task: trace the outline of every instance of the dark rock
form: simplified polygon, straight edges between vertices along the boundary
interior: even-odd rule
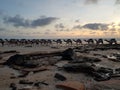
[[[82,72],[91,76],[94,77],[95,80],[98,81],[102,81],[111,79],[111,75],[113,74],[113,70],[109,68],[100,67],[100,68],[95,66],[94,64],[86,63],[73,63],[71,64],[67,64],[63,66],[63,69],[69,72]]]
[[[24,46],[27,47],[34,47],[31,45],[26,45],[28,46]]]
[[[15,87],[17,85],[15,83],[11,83],[10,86],[11,87]]]
[[[29,73],[30,72],[25,72],[20,75],[17,77],[26,77]]]
[[[93,57],[83,57],[83,60],[86,62],[100,62],[101,60],[97,58]]]
[[[29,60],[29,56],[25,55],[21,55],[17,54],[15,55],[10,57],[7,61],[7,62],[4,63],[9,66],[14,65],[16,65],[29,68],[33,68],[37,66],[38,66],[38,62],[36,62],[33,60]]]
[[[76,59],[70,62],[74,63],[78,63],[91,62],[91,63],[95,62],[99,62],[102,61],[98,58],[92,57],[83,56],[81,56]]]
[[[47,86],[48,85],[50,84],[43,82],[40,83],[43,84]]]
[[[12,76],[9,78],[14,79],[16,78],[16,76]]]
[[[106,55],[102,55],[103,58],[107,58],[107,56]]]
[[[117,73],[110,76],[113,78],[114,77],[120,77],[120,74]]]
[[[24,64],[24,56],[22,55],[17,54],[15,55],[10,57],[5,64],[9,65],[16,64],[14,65],[19,65]]]
[[[94,80],[98,81],[102,81],[109,80],[111,79],[111,77],[109,73],[104,74],[106,73],[102,73],[94,72],[94,76],[95,76]]]
[[[34,83],[27,80],[21,80],[20,79],[19,84],[30,84],[30,85]]]
[[[10,50],[12,51],[5,51],[2,53],[19,53],[19,52],[15,50]]]
[[[38,66],[39,64],[39,62],[37,62],[34,60],[28,60],[30,59],[26,60],[25,59],[24,64],[20,65],[28,68],[34,68]]]
[[[96,71],[94,66],[91,65],[93,64],[85,63],[77,63],[73,64],[67,64],[63,66],[64,70],[71,72],[81,72],[90,73]]]
[[[1,59],[2,59],[1,55],[0,58]]]
[[[17,90],[17,87],[15,83],[11,83],[10,86],[11,89],[12,87],[12,90]]]
[[[41,86],[41,84],[48,86],[49,84],[44,82],[44,81],[40,82],[36,82],[35,81],[34,86],[39,87]]]
[[[63,51],[61,55],[63,60],[72,60],[76,59],[76,54],[73,49],[69,48],[67,50]]]
[[[54,77],[58,79],[58,80],[65,81],[66,79],[66,77],[58,73],[56,73]]]
[[[113,69],[101,67],[97,70],[97,72],[102,73],[106,73],[113,74]]]
[[[115,69],[115,72],[119,74],[120,74],[120,68],[116,68],[118,69]]]

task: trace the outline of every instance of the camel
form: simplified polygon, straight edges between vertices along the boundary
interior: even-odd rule
[[[66,42],[66,45],[72,45],[72,40],[70,39],[66,39],[68,40],[64,40],[62,41]]]
[[[18,39],[10,39],[8,42],[8,44],[13,46],[14,45],[18,45],[19,43],[18,44]]]
[[[113,38],[109,40],[105,39],[105,41],[109,43],[110,45],[117,44],[117,43],[116,39]]]
[[[73,40],[76,44],[77,45],[78,45],[82,44],[82,40],[80,39],[76,39],[78,40]]]
[[[93,39],[89,39],[87,40],[83,40],[89,44],[94,44],[94,40]]]
[[[38,45],[39,43],[37,39],[31,39],[33,40],[28,39],[27,41],[26,39],[26,44],[34,46],[34,45]]]
[[[103,44],[103,39],[97,39],[99,40],[95,39],[97,45],[102,44]]]
[[[46,39],[47,45],[51,45],[52,44],[52,40],[50,39],[48,39],[47,41]]]
[[[5,45],[9,45],[9,39],[4,39]]]
[[[61,45],[62,44],[62,40],[60,39],[56,39],[58,40],[52,40],[58,44],[56,45]]]
[[[0,39],[0,42],[3,47],[5,43],[6,42],[2,39]]]
[[[52,40],[50,39],[46,40],[48,39],[3,39],[5,40],[1,39],[0,38],[0,43],[3,47],[5,44],[11,46],[17,46],[15,45],[19,46],[30,45],[40,45],[38,44],[45,45],[51,45],[52,44]]]
[[[41,44],[42,45],[46,45],[47,44],[47,40],[46,39],[42,39],[40,40]]]
[[[27,40],[25,39],[21,39],[19,41],[21,46],[22,45],[26,45],[27,44]]]

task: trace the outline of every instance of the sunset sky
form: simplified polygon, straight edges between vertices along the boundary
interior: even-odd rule
[[[120,0],[0,0],[0,38],[120,38]]]

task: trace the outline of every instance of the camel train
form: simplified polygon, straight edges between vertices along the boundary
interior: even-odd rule
[[[27,45],[38,46],[40,45],[47,46],[55,44],[59,46],[63,44],[67,45],[65,46],[70,46],[74,45],[79,46],[77,45],[87,44],[88,45],[93,44],[97,45],[104,44],[108,44],[113,45],[114,44],[118,44],[117,40],[115,38],[107,39],[101,39],[103,38],[98,39],[94,39],[90,38],[91,39],[83,39],[85,40],[81,39],[58,39],[54,40],[50,39],[0,39],[0,45],[3,46],[7,45],[10,46],[23,46]]]

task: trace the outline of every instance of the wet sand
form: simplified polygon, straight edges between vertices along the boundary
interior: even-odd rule
[[[31,89],[29,90],[62,90],[55,87],[56,84],[58,83],[62,83],[63,81],[58,80],[55,78],[54,77],[55,73],[59,73],[67,77],[67,81],[77,81],[82,83],[87,87],[85,88],[90,88],[96,84],[100,84],[91,77],[90,76],[83,74],[85,73],[69,73],[63,70],[59,70],[56,66],[56,65],[51,66],[50,65],[48,70],[42,71],[35,73],[30,72],[32,73],[26,76],[28,77],[23,77],[19,78],[17,77],[20,73],[20,72],[8,67],[9,66],[0,65],[0,90],[11,90],[9,86],[10,86],[11,83],[15,83],[16,84],[18,88],[25,87],[19,84],[20,79],[21,80],[28,80],[34,82],[39,81],[43,81],[49,85],[42,85],[38,88],[34,87]],[[58,51],[62,51],[69,47],[56,47],[58,48],[47,46],[43,46],[35,47],[37,46],[31,47],[21,47],[17,46],[11,47],[6,46],[2,47],[0,45],[0,52],[15,50],[19,52],[21,54],[33,53],[40,52],[47,52]],[[116,68],[120,68],[120,62],[115,62],[107,59],[100,56],[99,55],[95,56],[95,54],[106,55],[110,54],[114,52],[120,52],[120,50],[107,50],[101,51],[103,50],[100,50],[96,51],[90,51],[89,54],[87,53],[77,53],[77,56],[81,55],[81,54],[86,56],[88,55],[88,56],[100,58],[102,61],[98,63],[95,64],[99,66],[109,67],[113,69]],[[0,61],[0,63],[2,63],[6,61],[9,57],[16,54],[17,53],[6,53],[4,54],[0,54],[0,56],[3,58]],[[117,87],[117,89],[112,89],[115,90],[120,90],[120,85],[115,84],[113,87]],[[67,62],[68,61],[61,61],[57,63],[59,66],[61,62],[62,63],[61,65]],[[114,80],[118,80],[117,84],[119,81],[120,83],[120,79],[119,77],[114,79],[108,80],[109,81]],[[104,82],[102,81],[101,83],[103,84]],[[90,89],[88,89],[86,90],[90,90]],[[92,88],[91,90],[94,90]],[[107,90],[112,90],[110,89],[109,89]],[[15,78],[12,78],[13,77]]]

